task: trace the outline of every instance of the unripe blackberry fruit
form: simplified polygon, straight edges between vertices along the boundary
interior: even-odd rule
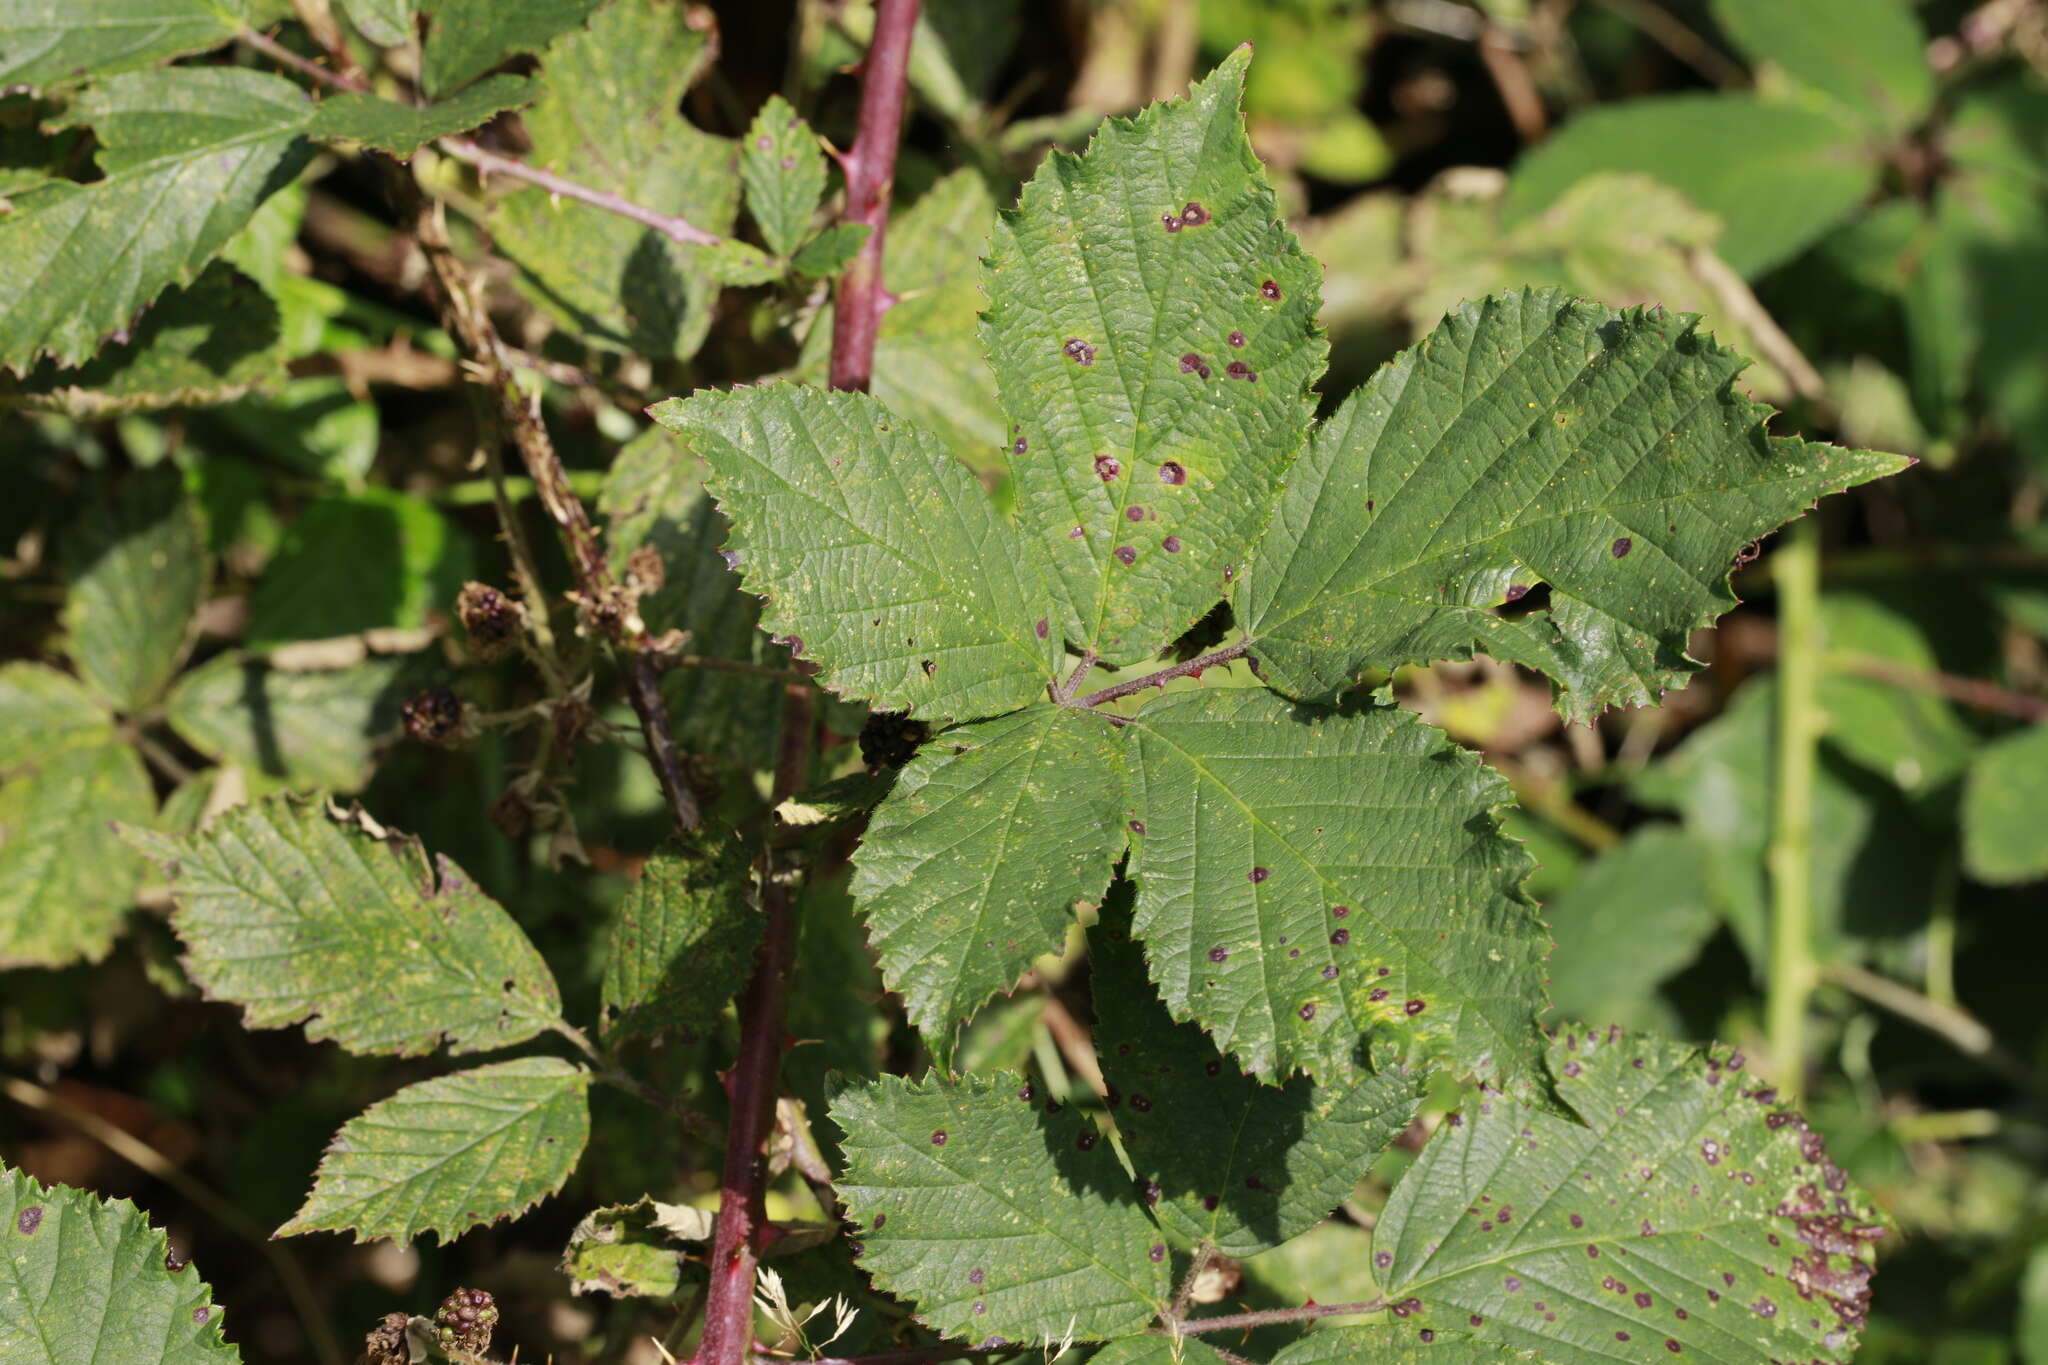
[[[929,726],[902,713],[876,712],[870,715],[859,736],[859,745],[864,763],[870,768],[898,768],[908,762],[918,747],[930,737]]]
[[[504,656],[516,646],[525,625],[524,607],[497,589],[478,582],[468,582],[457,598],[457,612],[467,634],[471,647],[481,659],[488,661]]]
[[[444,1351],[480,1354],[488,1349],[499,1314],[492,1295],[482,1290],[457,1288],[438,1307],[434,1319],[438,1343]]]
[[[444,744],[459,738],[462,720],[462,706],[455,694],[445,686],[424,690],[401,705],[401,718],[407,733],[412,739],[425,743]]]

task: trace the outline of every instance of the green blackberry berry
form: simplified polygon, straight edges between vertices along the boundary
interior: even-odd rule
[[[919,746],[930,738],[930,730],[926,724],[900,713],[876,712],[870,714],[858,738],[863,761],[870,769],[899,768],[909,761]]]
[[[483,1290],[457,1288],[441,1303],[434,1318],[438,1343],[443,1351],[480,1354],[488,1349],[499,1314],[492,1295]]]

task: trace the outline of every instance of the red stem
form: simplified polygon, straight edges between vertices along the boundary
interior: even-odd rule
[[[868,225],[872,230],[855,258],[842,275],[837,293],[829,381],[831,388],[865,392],[869,388],[879,321],[887,303],[882,286],[883,246],[906,102],[908,59],[921,0],[879,0],[873,35],[866,58],[856,140],[842,163],[846,177],[845,222]]]
[[[1071,704],[1090,708],[1152,688],[1162,686],[1168,681],[1228,663],[1247,654],[1251,641],[1246,639],[1220,650],[1092,693]]]

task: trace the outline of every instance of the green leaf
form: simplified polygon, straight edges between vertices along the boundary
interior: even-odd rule
[[[872,817],[856,861],[852,893],[867,920],[886,983],[904,997],[907,1012],[942,1065],[950,1061],[958,1028],[995,993],[1009,990],[1038,955],[1060,949],[1077,901],[1100,899],[1125,842],[1125,760],[1121,736],[1105,718],[1075,708],[1037,705],[1002,718],[969,724],[939,734],[912,758]]]
[[[112,742],[66,749],[45,758],[35,772],[0,785],[0,966],[55,966],[104,958],[118,933],[142,875],[141,863],[114,838],[112,821],[149,822],[157,813],[150,777],[132,748]]]
[[[167,58],[215,47],[232,40],[251,18],[248,0],[92,0],[89,10],[63,0],[0,0],[0,87],[42,87],[154,65]]]
[[[673,433],[655,425],[628,442],[615,456],[599,498],[599,509],[609,520],[607,539],[615,572],[623,574],[631,554],[645,544],[661,555],[664,585],[640,599],[639,612],[650,631],[687,630],[689,651],[705,657],[771,667],[787,667],[788,653],[759,631],[760,600],[743,590],[719,552],[730,530],[703,487],[703,466]],[[662,685],[681,748],[754,769],[773,766],[783,686],[780,680],[712,669],[680,668],[667,672]]]
[[[223,1336],[224,1312],[212,1302],[212,1290],[195,1267],[167,1268],[171,1251],[167,1236],[127,1199],[108,1200],[64,1185],[44,1185],[22,1171],[0,1168],[0,1242],[9,1273],[0,1280],[0,1357],[14,1365],[233,1365],[242,1358]]]
[[[1713,0],[1714,19],[1753,62],[1778,67],[1796,83],[1834,101],[1881,136],[1906,132],[1926,114],[1935,96],[1934,75],[1926,54],[1927,36],[1907,0],[1803,0],[1793,5],[1777,0]]]
[[[114,495],[96,502],[66,538],[63,557],[69,588],[63,611],[68,650],[83,680],[117,710],[138,711],[158,699],[181,663],[189,643],[189,627],[209,577],[204,530],[195,504],[186,496],[178,469],[166,465],[129,477]]]
[[[1765,1359],[1846,1362],[1867,1309],[1871,1238],[1882,1235],[1880,1214],[1835,1164],[1805,1121],[1772,1103],[1775,1091],[1748,1085],[1740,1054],[1709,1055],[1681,1044],[1611,1030],[1561,1035],[1548,1050],[1555,1086],[1580,1123],[1491,1095],[1442,1127],[1395,1190],[1375,1230],[1375,1257],[1389,1301],[1410,1304],[1410,1320],[1466,1327],[1483,1339],[1536,1350],[1556,1365],[1682,1357],[1738,1365]]]
[[[1114,668],[1146,658],[1183,633],[1225,595],[1270,512],[1272,490],[1305,436],[1328,346],[1314,323],[1320,270],[1278,220],[1273,193],[1245,135],[1238,105],[1249,49],[1240,49],[1183,100],[1155,104],[1132,120],[1109,120],[1081,157],[1054,152],[998,223],[983,282],[989,302],[982,333],[1014,431],[1010,447],[1023,539],[1035,558],[1046,560],[1064,603],[1053,632]],[[1177,227],[1191,204],[1199,221]]]
[[[208,418],[217,418],[262,455],[321,479],[359,487],[374,461],[380,437],[379,410],[373,401],[355,397],[340,376],[313,376],[291,379],[276,392],[259,392],[208,413]]]
[[[138,312],[170,284],[190,281],[242,226],[265,198],[297,175],[313,151],[300,134],[313,106],[291,81],[230,66],[130,72],[83,92],[50,126],[93,128],[104,178],[85,184],[51,180],[12,196],[13,211],[0,220],[0,367],[21,371],[45,352],[64,367],[90,359],[103,337],[133,325]]]
[[[765,101],[742,142],[741,169],[747,205],[770,251],[779,256],[788,257],[808,234],[810,223],[826,185],[826,166],[817,136],[778,93]]]
[[[1557,943],[1549,962],[1549,987],[1554,1007],[1561,1017],[1591,1019],[1634,1026],[1663,1021],[1655,990],[1665,979],[1689,964],[1721,921],[1711,891],[1713,846],[1666,823],[1644,826],[1588,864],[1560,896],[1546,902],[1543,914]]]
[[[871,397],[778,383],[726,392],[707,390],[656,404],[649,413],[680,436],[710,467],[709,487],[736,528],[728,548],[749,590],[764,597],[763,628],[785,638],[793,651],[821,665],[821,680],[836,692],[934,720],[987,715],[1039,699],[1053,675],[1058,643],[1049,627],[1050,595],[1032,571],[1015,535],[970,474],[928,433],[895,417]]]
[[[691,1225],[704,1216],[697,1209],[660,1203],[645,1195],[637,1202],[596,1208],[579,1222],[566,1245],[559,1270],[570,1278],[573,1294],[603,1293],[611,1297],[664,1297],[674,1293],[680,1284],[683,1249],[679,1237],[685,1219]]]
[[[538,51],[558,36],[580,28],[607,0],[434,0],[429,7],[429,29],[423,48],[422,83],[428,95],[439,98],[518,53]],[[655,52],[637,54],[655,60]]]
[[[750,901],[751,865],[745,849],[730,831],[700,829],[671,837],[647,862],[639,880],[625,896],[611,931],[602,987],[604,1028],[609,1039],[673,1033],[688,1041],[709,1032],[746,979],[762,929],[761,917]]]
[[[1042,1113],[1014,1072],[953,1082],[930,1080],[921,1085],[892,1077],[841,1092],[831,1115],[845,1133],[846,1168],[836,1187],[850,1220],[864,1229],[862,1264],[880,1289],[913,1302],[919,1320],[943,1335],[980,1343],[995,1337],[1014,1344],[1096,1340],[1139,1329],[1166,1305],[1170,1290],[1166,1249],[1107,1142],[1072,1107]]]
[[[1131,885],[1120,882],[1089,937],[1090,981],[1096,1021],[1094,1033],[1122,1144],[1163,1229],[1184,1245],[1207,1244],[1236,1259],[1252,1255],[1307,1232],[1346,1199],[1374,1160],[1407,1126],[1419,1106],[1415,1080],[1396,1074],[1344,1076],[1321,1086],[1302,1076],[1274,1088],[1244,1074],[1222,1056],[1198,1025],[1173,1021],[1147,979],[1143,955],[1129,934]]]
[[[343,10],[359,32],[378,47],[395,47],[409,44],[413,40],[416,11],[415,0],[341,0]]]
[[[560,1188],[577,1164],[588,1138],[588,1072],[561,1059],[533,1057],[490,1064],[408,1086],[346,1123],[331,1142],[303,1207],[274,1235],[287,1236],[316,1231],[350,1231],[358,1242],[387,1237],[403,1245],[430,1231],[444,1243],[472,1228],[520,1214]]]
[[[1994,885],[2016,885],[2048,876],[2048,829],[2044,829],[2042,810],[2048,807],[2048,724],[2038,724],[1986,746],[1971,764],[1966,781],[1962,815],[1964,867],[1975,880]]]
[[[409,157],[421,144],[478,127],[504,111],[532,102],[541,91],[539,83],[522,76],[498,75],[479,82],[451,98],[418,108],[362,93],[329,94],[316,105],[307,120],[307,132],[314,137],[352,142],[401,157]]]
[[[283,541],[251,595],[245,642],[257,650],[294,640],[327,639],[382,628],[416,628],[426,625],[430,611],[445,611],[474,571],[469,541],[453,523],[420,497],[372,488],[361,493],[324,498],[307,507],[287,529]]]
[[[297,672],[274,668],[258,659],[228,652],[180,677],[165,703],[166,718],[180,738],[213,759],[236,764],[299,790],[357,791],[370,780],[374,743],[396,729],[399,706],[419,679],[410,659],[379,657],[333,671]]]
[[[211,998],[241,1005],[248,1027],[279,1028],[305,1022],[308,1036],[366,1054],[419,1055],[445,1043],[455,1053],[497,1049],[529,1038],[559,1022],[560,995],[546,964],[515,922],[445,857],[431,863],[418,839],[386,833],[359,813],[333,813],[324,802],[278,795],[222,812],[197,836],[181,838],[128,828],[128,840],[171,874],[175,928],[186,946],[186,971]]]
[[[741,287],[756,285],[780,278],[786,272],[783,262],[746,243],[726,238],[715,245],[701,249],[695,256],[696,263],[710,278],[723,285]]]
[[[17,660],[0,666],[0,780],[72,749],[102,744],[113,737],[112,719],[95,698],[73,678],[45,665]]]
[[[1472,1338],[1465,1331],[1448,1332],[1441,1329],[1390,1324],[1315,1330],[1274,1355],[1271,1365],[1509,1365],[1513,1361],[1539,1365],[1546,1358],[1535,1351],[1518,1350]]]
[[[62,370],[46,359],[19,381],[0,374],[0,407],[57,412],[82,420],[98,420],[163,408],[224,402],[285,376],[278,306],[258,284],[223,262],[215,261],[189,286],[170,286],[122,341],[109,346],[78,370]]]
[[[1511,801],[1505,781],[1409,713],[1384,704],[1335,715],[1294,708],[1260,688],[1174,692],[1147,706],[1128,727],[1138,752],[1132,792],[1143,830],[1134,831],[1129,874],[1139,887],[1134,927],[1173,1016],[1198,1022],[1253,1075],[1276,1080],[1297,1069],[1334,1079],[1351,1066],[1363,1035],[1410,1043],[1479,1077],[1528,1085],[1542,1048],[1534,1020],[1543,1007],[1542,962],[1549,939],[1519,884],[1531,860],[1498,832],[1497,810]]]
[[[1879,159],[1861,147],[1855,130],[1832,113],[1731,94],[1679,94],[1599,106],[1575,117],[1516,164],[1504,209],[1509,227],[1536,215],[1584,177],[1601,172],[1639,172],[1665,182],[1727,225],[1719,253],[1738,272],[1752,279],[1788,261],[1855,210],[1878,179]]]
[[[1741,549],[1826,494],[1903,468],[1902,458],[1767,436],[1767,411],[1732,388],[1745,362],[1696,332],[1696,319],[1638,309],[1622,313],[1543,290],[1474,301],[1381,370],[1320,427],[1290,476],[1270,530],[1257,551],[1240,610],[1268,678],[1289,695],[1326,698],[1375,668],[1469,655],[1475,643],[1497,658],[1547,672],[1560,686],[1559,706],[1569,720],[1585,719],[1612,705],[1648,705],[1698,667],[1683,653],[1689,634],[1735,604],[1727,577]],[[1549,586],[1548,610],[1510,621],[1493,609],[1543,583]]]
[[[703,132],[676,114],[684,95],[711,57],[710,34],[691,26],[684,8],[651,0],[615,0],[593,17],[589,28],[560,37],[543,56],[543,94],[521,117],[533,143],[529,162],[723,236],[736,218],[740,193],[737,146]],[[681,246],[656,230],[574,200],[554,203],[542,189],[522,188],[494,204],[488,221],[500,247],[523,272],[522,285],[535,301],[593,345],[685,360],[695,352],[707,331],[717,288],[702,250]],[[551,7],[489,0],[465,0],[465,7],[506,12]],[[575,0],[564,13],[586,6]]]
[[[799,273],[814,278],[828,278],[835,275],[858,254],[873,229],[867,224],[837,223],[823,230],[803,245],[791,260],[791,267]],[[903,411],[908,416],[917,417],[909,409],[890,404],[893,410]]]

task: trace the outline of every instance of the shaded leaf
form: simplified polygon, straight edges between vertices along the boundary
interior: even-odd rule
[[[430,611],[445,612],[475,568],[469,541],[457,526],[424,499],[381,488],[327,497],[311,504],[287,527],[282,542],[250,595],[245,644],[256,650],[291,641],[334,638],[380,628],[417,628],[427,624]]]
[[[217,46],[231,40],[252,18],[249,0],[93,0],[89,10],[63,0],[0,0],[0,88],[45,86],[150,66],[168,58]]]
[[[1115,667],[1145,659],[1195,624],[1228,587],[1270,513],[1272,488],[1304,439],[1327,347],[1314,321],[1320,270],[1279,222],[1272,191],[1246,137],[1238,105],[1249,49],[1241,48],[1184,99],[1155,104],[1134,119],[1106,121],[1083,156],[1053,152],[997,226],[982,284],[989,298],[982,334],[1013,429],[1010,460],[1025,548],[1047,562],[1064,603],[1053,632]]]
[[[113,738],[112,719],[99,703],[77,680],[48,666],[26,661],[13,661],[0,666],[0,779],[10,777],[23,768],[35,765],[71,749],[99,745]]]
[[[429,95],[439,98],[516,54],[540,50],[558,35],[576,29],[604,4],[604,0],[432,0],[428,32],[422,51],[422,84]]]
[[[1906,132],[1926,115],[1935,95],[1934,75],[1926,54],[1928,39],[1908,0],[1805,0],[1791,5],[1778,0],[1712,0],[1715,21],[1753,61],[1778,68],[1798,84],[1832,100],[1880,135]]]
[[[964,725],[938,735],[912,758],[872,816],[856,859],[852,893],[868,924],[887,984],[904,997],[907,1012],[942,1065],[949,1064],[958,1028],[995,993],[1009,990],[1039,954],[1057,951],[1074,919],[1074,903],[1101,897],[1125,842],[1125,757],[1120,734],[1104,718],[1074,708],[1038,705],[1001,718]]]
[[[1733,390],[1744,361],[1696,332],[1696,319],[1639,309],[1621,313],[1548,291],[1522,291],[1471,303],[1377,373],[1320,428],[1294,470],[1252,567],[1240,612],[1273,685],[1295,696],[1327,697],[1375,668],[1469,655],[1475,643],[1497,658],[1545,671],[1560,685],[1559,709],[1578,720],[1616,704],[1651,704],[1698,666],[1683,654],[1689,633],[1736,603],[1726,581],[1743,546],[1806,509],[1818,496],[1904,468],[1902,458],[1766,435],[1767,410]],[[1550,587],[1548,610],[1510,621],[1492,610],[1543,583]]]
[[[1519,885],[1530,864],[1525,852],[1499,835],[1497,811],[1511,800],[1504,781],[1411,714],[1383,704],[1340,715],[1297,709],[1262,689],[1229,688],[1173,693],[1145,707],[1128,728],[1137,749],[1132,797],[1144,829],[1133,834],[1129,876],[1139,885],[1134,926],[1171,1014],[1197,1021],[1253,1075],[1275,1080],[1298,1068],[1329,1079],[1347,1074],[1366,1036],[1409,1044],[1483,1078],[1531,1085],[1541,1048],[1534,1020],[1543,1007],[1542,964],[1549,938]]]
[[[704,467],[675,434],[654,425],[627,443],[615,456],[599,498],[599,509],[609,520],[607,539],[615,572],[623,573],[632,552],[651,545],[663,563],[663,587],[642,597],[638,608],[651,633],[686,629],[690,653],[768,667],[787,667],[788,653],[759,630],[760,604],[719,555],[730,529],[703,486]],[[661,682],[681,748],[756,769],[772,766],[779,725],[782,683],[775,679],[713,669],[681,668],[668,671]]]
[[[740,166],[747,206],[771,252],[787,258],[804,239],[826,184],[826,167],[817,136],[778,93],[764,103],[742,141]]]
[[[128,1199],[109,1200],[60,1184],[45,1186],[20,1170],[0,1168],[0,1238],[9,1272],[0,1282],[0,1358],[17,1365],[191,1365],[233,1365],[242,1358],[223,1336],[224,1314],[196,1266],[167,1270],[170,1247],[166,1234]]]
[[[371,658],[359,664],[331,671],[297,672],[274,668],[255,658],[229,652],[181,676],[165,703],[166,718],[180,738],[213,759],[233,763],[296,789],[358,790],[369,781],[375,741],[396,730],[399,706],[420,680],[412,660],[400,657]]]
[[[689,1041],[709,1030],[748,977],[753,951],[762,933],[762,917],[750,902],[751,864],[743,846],[729,830],[700,829],[672,836],[647,862],[640,877],[621,903],[610,936],[601,994],[606,1032],[611,1039],[672,1032]]]
[[[1516,164],[1503,212],[1510,226],[1538,213],[1584,177],[1601,172],[1640,172],[1665,182],[1727,226],[1719,251],[1733,269],[1751,279],[1791,259],[1855,209],[1878,179],[1878,158],[1860,147],[1857,132],[1836,114],[1734,94],[1677,94],[1599,106],[1577,115]]]
[[[1964,867],[1974,879],[1993,885],[2013,885],[2048,877],[2048,832],[2041,814],[2048,805],[2048,724],[2038,724],[1986,746],[1972,762],[1965,786],[1962,821]]]
[[[1240,1072],[1196,1024],[1174,1022],[1147,980],[1142,953],[1129,935],[1131,886],[1120,882],[1089,937],[1090,979],[1096,1022],[1093,1034],[1113,1100],[1121,1141],[1160,1225],[1183,1245],[1207,1244],[1232,1257],[1248,1257],[1306,1232],[1346,1199],[1374,1160],[1407,1126],[1420,1104],[1417,1084],[1408,1076],[1350,1074],[1321,1085],[1299,1076],[1276,1088]]]
[[[1740,1054],[1708,1054],[1686,1046],[1612,1030],[1561,1035],[1549,1048],[1549,1065],[1559,1094],[1581,1119],[1578,1123],[1492,1095],[1438,1129],[1419,1161],[1399,1182],[1375,1231],[1375,1258],[1390,1302],[1413,1302],[1408,1320],[1457,1326],[1483,1339],[1536,1350],[1555,1364],[1683,1358],[1741,1365],[1767,1358],[1847,1362],[1867,1308],[1871,1240],[1884,1232],[1872,1204],[1828,1158],[1823,1140],[1743,1072]]]
[[[87,421],[163,408],[224,402],[284,376],[284,355],[279,346],[278,306],[258,284],[219,260],[208,266],[190,286],[170,286],[131,331],[129,339],[109,346],[77,370],[61,370],[46,359],[19,382],[0,374],[0,406],[58,412]]]
[[[1646,825],[1584,867],[1563,893],[1545,902],[1543,914],[1557,943],[1549,961],[1549,990],[1559,1017],[1638,1026],[1662,1021],[1655,993],[1664,980],[1689,964],[1720,922],[1712,887],[1714,846],[1669,824]]]
[[[186,946],[186,971],[211,998],[242,1005],[248,1027],[277,1028],[305,1022],[308,1036],[366,1054],[418,1055],[445,1044],[455,1053],[496,1049],[531,1037],[559,1021],[560,998],[552,973],[518,925],[445,857],[431,863],[418,839],[384,832],[360,814],[333,813],[322,803],[287,795],[222,811],[202,833],[186,838],[127,828],[130,843],[166,868],[176,906],[171,922]]]
[[[1108,1145],[1071,1107],[1043,1113],[1014,1072],[951,1083],[934,1079],[920,1085],[893,1076],[843,1091],[833,1103],[832,1118],[845,1133],[846,1168],[836,1188],[851,1221],[863,1229],[861,1265],[882,1289],[913,1302],[918,1319],[945,1336],[981,1343],[993,1337],[1018,1344],[1100,1339],[1139,1329],[1164,1307],[1170,1291],[1165,1247]]]
[[[542,96],[521,116],[533,146],[525,161],[721,235],[730,232],[740,202],[737,146],[700,131],[676,113],[684,95],[711,56],[710,35],[691,26],[684,8],[651,0],[615,0],[594,16],[588,29],[565,33],[544,53]],[[682,246],[653,229],[573,200],[554,204],[546,192],[529,186],[496,202],[488,219],[500,249],[523,271],[522,285],[533,299],[592,344],[654,356],[690,357],[703,341],[717,289],[699,249]],[[590,11],[587,0],[556,7],[502,4],[497,0],[464,0],[463,10],[498,13],[552,9],[562,28]]]
[[[447,100],[416,107],[361,93],[330,94],[318,102],[307,120],[306,131],[315,138],[347,140],[400,157],[409,157],[419,146],[434,139],[476,128],[502,112],[532,102],[541,90],[538,83],[523,76],[500,75],[485,79]]]
[[[416,10],[415,0],[341,0],[341,7],[355,27],[373,43],[381,47],[393,47],[410,43],[413,39]]]
[[[1057,641],[1038,629],[1051,610],[1049,595],[1025,561],[1015,533],[974,480],[929,433],[896,418],[868,395],[821,392],[789,383],[663,400],[649,411],[710,466],[708,485],[735,528],[728,548],[749,590],[765,597],[762,628],[789,639],[793,651],[821,665],[820,680],[837,692],[934,720],[982,715],[1023,705],[1042,696],[1053,671]]]
[[[406,1245],[428,1231],[444,1243],[474,1227],[518,1215],[561,1188],[579,1160],[588,1137],[587,1071],[557,1058],[535,1057],[495,1063],[410,1085],[349,1121],[335,1136],[316,1173],[314,1187],[298,1213],[275,1233],[281,1237],[316,1231],[349,1231],[358,1242],[385,1237]]]
[[[872,230],[868,224],[838,223],[826,228],[803,245],[791,260],[791,267],[799,273],[814,278],[827,278],[835,275],[857,255]],[[892,410],[902,410],[906,415],[917,417],[911,410],[892,403]]]
[[[129,477],[113,495],[95,503],[65,539],[63,557],[69,588],[63,611],[68,650],[83,680],[118,710],[139,710],[157,699],[178,668],[188,646],[190,625],[209,576],[204,530],[195,504],[186,496],[178,469],[168,464]]]
[[[119,931],[143,872],[140,860],[121,846],[111,827],[113,821],[149,822],[157,811],[150,777],[132,747],[110,742],[66,749],[44,758],[36,771],[0,785],[0,966],[58,966],[105,957]]]

